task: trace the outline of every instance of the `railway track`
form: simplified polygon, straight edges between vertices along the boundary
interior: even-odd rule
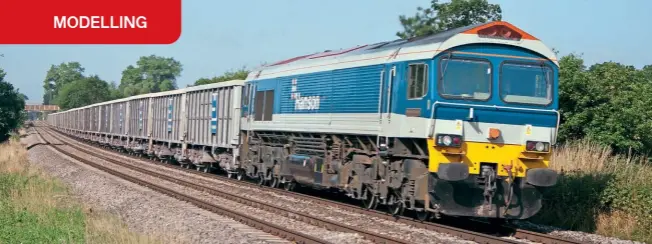
[[[359,229],[349,226],[331,221],[319,219],[305,214],[271,205],[266,203],[235,195],[230,193],[210,188],[187,181],[183,179],[162,174],[100,155],[96,155],[89,151],[67,143],[66,143],[54,136],[52,136],[62,142],[54,144],[46,142],[52,146],[58,151],[72,158],[113,175],[158,191],[165,194],[191,203],[197,206],[224,216],[228,216],[253,227],[258,228],[264,231],[298,243],[330,243],[330,242],[295,231],[239,213],[233,211],[189,195],[170,189],[166,187],[143,180],[104,166],[69,152],[62,148],[62,146],[68,146],[84,153],[89,154],[125,168],[126,168],[196,190],[206,192],[210,194],[242,204],[261,209],[301,221],[330,230],[361,234],[364,238],[376,243],[395,244],[405,244],[410,243],[404,241]]]
[[[71,144],[65,144],[79,151],[125,167],[195,189],[203,191],[241,203],[287,216],[332,230],[357,233],[377,243],[408,243],[392,238],[385,238],[375,233],[356,229],[347,225],[342,226],[331,221],[317,219],[305,214],[279,208],[269,204],[255,201],[228,193],[198,185],[179,178],[171,177],[126,163],[104,155],[99,155],[87,149]],[[479,243],[523,243],[519,241],[477,232],[442,224],[418,221],[404,216],[393,216],[385,212],[365,209],[351,204],[334,201],[294,192],[268,187],[263,187],[266,190],[300,199],[312,201],[322,205],[330,206],[387,220],[395,221],[401,223],[424,229],[448,234]],[[555,243],[568,244],[580,242],[545,234],[516,228],[509,226],[501,226],[499,233],[509,233],[515,238],[528,240],[534,242],[550,244]],[[256,184],[245,181],[241,181],[218,175],[183,168],[153,160],[146,160],[162,166],[179,170],[209,178],[252,187],[262,187]],[[496,227],[482,222],[478,222],[476,227],[487,229],[496,229]],[[74,137],[55,131],[56,133],[73,140],[78,141]],[[107,152],[116,153],[93,145],[88,146]],[[144,158],[123,155],[134,160],[144,160]],[[282,232],[278,232],[281,237],[288,238]],[[265,231],[276,234],[276,232],[260,228]],[[298,238],[291,234],[289,238]],[[321,243],[306,241],[305,243]],[[256,222],[252,226],[257,227]]]

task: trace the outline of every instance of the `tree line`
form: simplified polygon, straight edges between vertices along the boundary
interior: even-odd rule
[[[43,84],[44,93],[43,98],[43,104],[52,104],[60,106],[61,110],[66,110],[106,101],[142,94],[174,90],[178,88],[177,79],[183,70],[182,64],[173,58],[152,55],[140,57],[134,65],[129,65],[124,69],[119,83],[106,81],[95,75],[87,75],[83,66],[78,62],[67,62],[56,65],[52,65],[46,74]],[[220,76],[209,78],[200,78],[193,85],[200,85],[225,81],[233,79],[245,79],[248,73],[244,67],[234,71],[228,71]]]

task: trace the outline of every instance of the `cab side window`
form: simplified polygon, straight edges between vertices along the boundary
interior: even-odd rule
[[[421,63],[419,64],[409,64],[408,69],[407,75],[408,81],[407,93],[408,99],[419,99],[425,96],[427,92],[428,88],[428,65]]]

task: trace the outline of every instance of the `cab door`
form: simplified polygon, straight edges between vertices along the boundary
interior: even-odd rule
[[[398,84],[397,88],[393,95],[397,99],[392,99],[395,104],[394,112],[405,116],[404,124],[399,128],[401,136],[423,136],[424,127],[414,118],[429,117],[431,102],[430,90],[435,88],[430,85],[431,69],[430,64],[430,60],[425,60],[421,61],[414,61],[397,65],[397,73],[396,80]]]

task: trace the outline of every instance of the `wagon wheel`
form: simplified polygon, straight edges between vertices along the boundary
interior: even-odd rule
[[[275,188],[277,188],[279,185],[279,178],[277,177],[272,177],[272,179],[270,183],[270,187]]]
[[[266,184],[267,182],[265,175],[263,173],[259,173],[258,176],[258,184],[262,186]]]

